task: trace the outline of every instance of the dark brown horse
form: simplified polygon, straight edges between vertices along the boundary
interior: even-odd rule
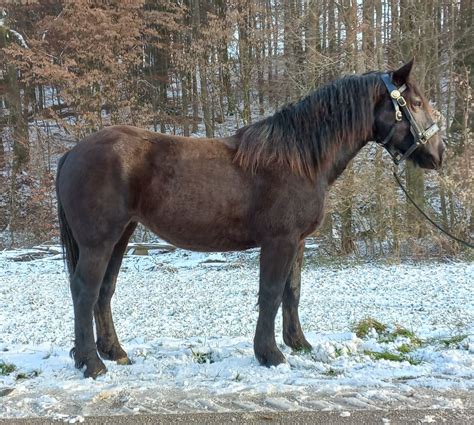
[[[328,188],[343,171],[349,162],[368,141],[381,141],[391,134],[386,146],[390,152],[406,153],[415,140],[407,117],[397,120],[389,92],[382,82],[383,73],[374,72],[339,79],[313,92],[299,102],[286,106],[272,116],[241,129],[229,138],[197,139],[165,135],[127,126],[117,126],[106,128],[84,139],[61,158],[58,169],[57,190],[61,237],[66,252],[75,317],[75,346],[72,352],[78,369],[86,365],[85,377],[95,377],[107,371],[101,358],[128,365],[128,356],[119,343],[113,323],[110,304],[126,245],[138,222],[142,223],[162,238],[181,248],[200,251],[229,251],[260,247],[259,314],[254,341],[255,358],[263,365],[278,365],[286,360],[275,343],[274,328],[275,317],[281,303],[283,311],[283,337],[286,344],[294,349],[311,348],[302,331],[299,319],[300,277],[305,237],[312,233],[322,221],[325,198]],[[412,62],[389,74],[394,85],[407,87],[403,94],[417,123],[424,128],[432,124],[429,107],[415,84],[409,78]],[[415,150],[410,159],[424,168],[437,168],[441,165],[444,146],[438,135],[430,135],[430,140]],[[94,341],[93,316],[96,324],[97,341]]]

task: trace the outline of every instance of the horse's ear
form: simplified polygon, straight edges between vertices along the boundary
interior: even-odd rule
[[[399,85],[404,85],[408,80],[413,66],[414,60],[414,58],[393,72],[393,81]]]

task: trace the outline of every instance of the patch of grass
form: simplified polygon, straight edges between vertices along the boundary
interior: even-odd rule
[[[400,362],[405,360],[404,356],[401,354],[397,354],[391,353],[387,351],[382,352],[378,352],[369,350],[365,350],[363,354],[367,355],[376,360],[383,360],[396,361]]]
[[[392,353],[387,351],[382,352],[378,352],[369,350],[364,351],[365,355],[369,356],[375,360],[383,360],[394,361],[399,362],[406,361],[413,365],[417,365],[421,363],[421,361],[413,358],[403,353],[399,354]]]
[[[213,358],[213,353],[211,352],[202,352],[194,351],[192,348],[191,351],[194,361],[199,364],[203,364],[207,363],[211,364],[215,362]]]
[[[353,330],[358,338],[363,338],[367,337],[371,329],[374,329],[378,334],[382,334],[386,332],[387,326],[380,322],[370,317],[369,317],[360,321],[353,326]]]
[[[454,348],[463,349],[467,349],[468,344],[464,340],[470,335],[464,334],[459,334],[449,337],[437,337],[429,338],[426,342],[426,344],[435,345],[441,346],[441,348],[447,348],[445,349]]]
[[[407,355],[406,359],[410,364],[416,366],[416,365],[420,365],[422,362],[422,360],[413,358],[414,357],[408,356]]]
[[[395,342],[397,338],[402,337],[406,338],[410,340],[410,345],[415,346],[421,346],[422,342],[420,338],[415,335],[414,332],[407,329],[401,326],[397,325],[393,331],[386,331],[378,338],[378,342],[385,343]]]
[[[376,360],[385,360],[401,362],[402,361],[406,361],[413,365],[417,365],[422,362],[409,355],[415,349],[422,346],[425,343],[412,331],[397,324],[394,329],[388,329],[388,327],[382,323],[370,317],[358,322],[353,329],[358,337],[363,338],[367,336],[372,328],[374,329],[378,335],[377,342],[382,343],[393,343],[399,338],[404,338],[408,341],[402,343],[396,348],[397,352],[394,352],[386,350],[381,352],[375,351],[364,351],[365,354]]]
[[[401,352],[399,353],[407,354],[412,351],[414,347],[411,345],[407,344],[403,344],[398,347],[397,346],[397,351]]]
[[[404,338],[409,340],[409,342],[403,344],[399,347],[398,351],[405,354],[422,345],[422,340],[412,331],[402,326],[398,325],[392,330],[391,330],[384,324],[370,317],[361,321],[354,326],[353,330],[359,338],[363,338],[367,337],[371,329],[374,329],[378,336],[376,340],[380,343],[393,343],[399,338]]]
[[[332,368],[330,368],[323,372],[323,375],[331,377],[334,377],[342,374],[344,372],[341,370],[336,369]]]
[[[460,334],[462,335],[456,335],[449,338],[447,338],[439,339],[438,342],[445,346],[447,348],[454,347],[452,346],[459,347],[464,340],[469,336],[465,334]]]
[[[21,372],[17,374],[16,378],[17,382],[19,380],[31,379],[39,376],[41,372],[38,370],[34,370],[32,371],[27,373]]]
[[[312,349],[310,349],[307,347],[299,347],[301,348],[294,349],[292,350],[292,354],[310,354],[312,351]]]
[[[15,365],[13,364],[3,362],[5,361],[0,361],[0,375],[8,375],[15,371],[17,369]]]
[[[395,340],[398,337],[404,337],[410,340],[412,345],[419,346],[423,343],[422,342],[420,338],[416,336],[414,332],[407,329],[401,326],[397,326],[393,332],[390,333],[394,336],[395,336]]]
[[[17,382],[19,380],[27,379],[28,378],[27,374],[22,372],[23,373],[18,373],[16,377]]]

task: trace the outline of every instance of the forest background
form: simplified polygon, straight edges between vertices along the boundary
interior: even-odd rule
[[[167,0],[111,1],[0,0],[0,249],[58,240],[55,204],[54,179],[58,157],[85,136],[107,125],[129,124],[171,134],[218,136],[233,134],[237,128],[257,120],[326,83],[345,74],[391,69],[415,56],[415,77],[435,108],[447,140],[447,156],[442,171],[427,173],[408,164],[404,179],[415,200],[444,227],[457,236],[468,240],[474,232],[474,181],[471,168],[474,160],[472,74],[474,57],[473,0]],[[331,190],[324,224],[315,234],[321,253],[359,256],[422,257],[462,255],[462,247],[433,229],[409,204],[393,180],[389,157],[372,142],[359,154]],[[143,227],[136,232],[135,240],[146,241],[152,236]]]

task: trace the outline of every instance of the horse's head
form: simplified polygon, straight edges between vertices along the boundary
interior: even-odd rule
[[[413,60],[395,71],[381,75],[385,88],[382,99],[377,105],[375,113],[375,139],[387,149],[397,163],[407,158],[424,169],[437,169],[441,167],[445,147],[437,126],[434,121],[430,105],[410,75],[413,64]]]

